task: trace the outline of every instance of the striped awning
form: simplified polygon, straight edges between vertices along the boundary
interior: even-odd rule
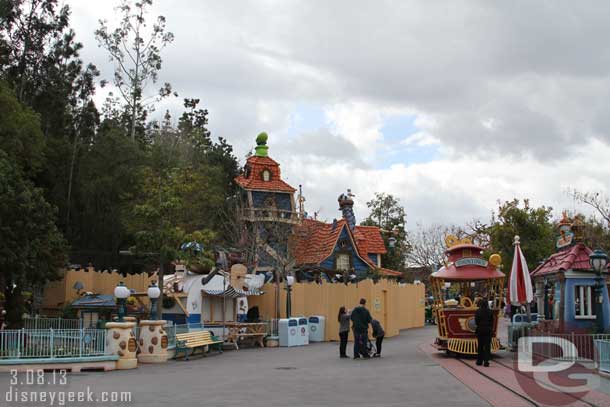
[[[238,298],[247,296],[260,295],[263,293],[262,291],[257,289],[255,290],[250,290],[246,291],[229,286],[224,291],[223,295],[223,290],[219,290],[209,289],[203,288],[202,291],[208,295],[217,296],[223,296],[227,298]]]

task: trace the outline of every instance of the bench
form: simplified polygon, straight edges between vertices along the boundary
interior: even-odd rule
[[[188,352],[192,348],[193,354],[197,348],[203,348],[207,345],[209,350],[214,345],[219,352],[222,353],[222,347],[223,341],[219,338],[215,336],[209,331],[197,331],[193,332],[176,334],[176,344],[175,359],[178,355],[180,351],[184,353],[185,360],[188,360],[189,355]],[[205,349],[203,353],[205,357]]]

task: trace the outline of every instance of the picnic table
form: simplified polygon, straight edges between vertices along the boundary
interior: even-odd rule
[[[268,335],[267,330],[268,324],[265,322],[248,323],[232,322],[227,322],[226,325],[228,331],[227,342],[232,343],[237,351],[239,347],[238,343],[244,341],[248,340],[262,347],[264,347],[263,339]]]

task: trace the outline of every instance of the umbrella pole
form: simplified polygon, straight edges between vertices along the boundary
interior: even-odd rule
[[[528,301],[526,304],[526,308],[527,322],[530,323],[531,323],[531,313],[530,304]]]

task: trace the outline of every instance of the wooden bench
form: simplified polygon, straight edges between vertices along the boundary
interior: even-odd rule
[[[189,355],[188,353],[189,349],[193,349],[193,355],[197,348],[205,348],[207,345],[209,350],[214,345],[219,352],[222,353],[222,347],[223,341],[219,338],[212,335],[210,331],[197,331],[193,332],[176,334],[176,348],[175,357],[177,357],[180,351],[184,353],[185,360],[188,360]],[[203,353],[205,357],[205,349]]]

